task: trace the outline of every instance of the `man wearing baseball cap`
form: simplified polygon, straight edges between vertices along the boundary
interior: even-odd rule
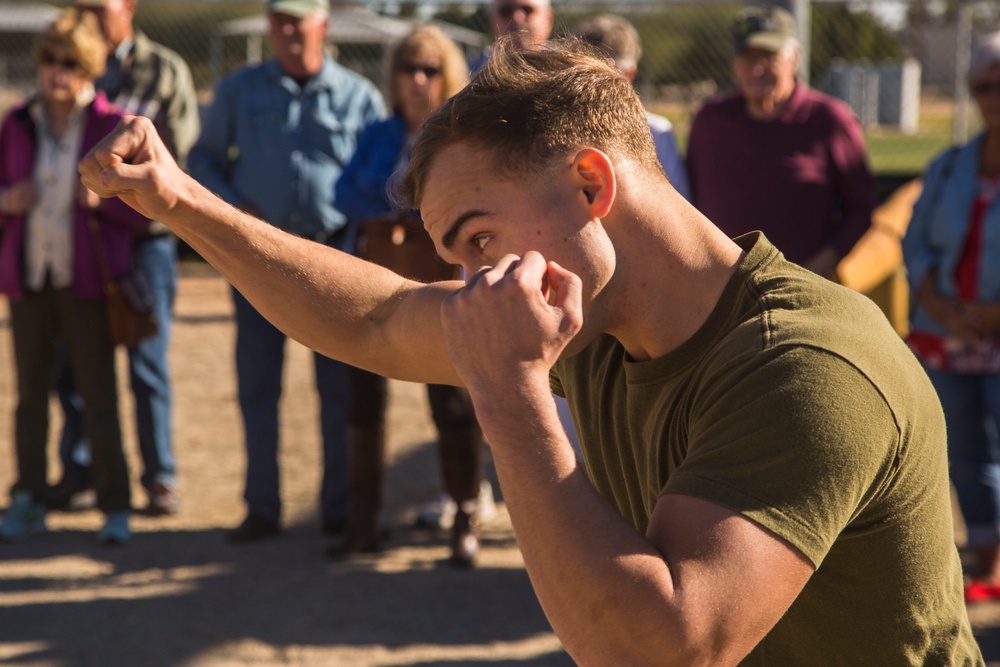
[[[374,84],[336,63],[324,50],[330,17],[327,0],[268,0],[269,36],[275,57],[265,62],[238,70],[219,82],[213,102],[205,114],[202,133],[190,154],[188,164],[191,175],[228,202],[285,231],[340,250],[350,250],[345,216],[335,207],[334,187],[344,165],[349,162],[363,127],[384,115],[383,99]],[[276,535],[280,530],[281,508],[278,461],[278,411],[286,335],[269,323],[238,291],[233,291],[237,326],[236,363],[239,402],[243,420],[247,461],[245,488],[246,519],[227,536],[231,542],[245,543]],[[347,415],[349,399],[347,366],[316,353],[314,358],[324,456],[324,471],[321,489],[321,516],[325,533],[339,533],[347,514]]]
[[[136,235],[132,253],[133,268],[150,287],[150,294],[159,325],[157,334],[128,350],[131,389],[134,397],[137,438],[144,468],[141,480],[149,498],[147,510],[153,514],[172,514],[178,510],[179,500],[172,443],[172,399],[168,355],[177,279],[176,238],[161,223],[153,222],[147,231]],[[182,166],[199,132],[199,112],[191,71],[181,55],[149,38],[132,24],[138,0],[75,0],[75,7],[95,14],[107,44],[108,56],[104,74],[95,81],[95,87],[130,114],[146,116],[152,120],[172,154]],[[50,492],[50,506],[63,509],[75,504],[79,494],[89,487],[89,448],[83,436],[82,402],[76,391],[67,363],[64,367],[57,387],[65,417],[60,446],[63,476]]]
[[[693,119],[687,150],[687,163],[693,203],[731,237],[761,229],[787,258],[826,277],[835,278],[837,265],[869,227],[878,194],[876,183],[868,167],[862,129],[848,105],[809,88],[796,77],[800,53],[793,16],[777,6],[751,6],[740,12],[734,21],[732,69],[738,90],[708,101]]]

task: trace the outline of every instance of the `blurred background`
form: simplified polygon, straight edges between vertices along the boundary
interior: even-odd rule
[[[1000,4],[994,1],[882,0],[826,1],[788,0],[780,3],[797,15],[804,52],[802,75],[812,86],[848,101],[865,127],[873,170],[884,180],[897,181],[920,173],[932,155],[952,143],[963,141],[978,128],[962,76],[976,36],[1000,28]],[[743,3],[706,0],[625,0],[602,2],[554,0],[557,37],[582,18],[600,12],[614,12],[629,18],[639,29],[644,49],[637,84],[647,107],[673,120],[683,152],[689,120],[705,98],[730,87],[730,21]],[[269,57],[263,2],[242,0],[140,0],[135,23],[153,39],[175,49],[190,63],[203,104],[209,101],[218,78],[237,68]],[[350,2],[333,0],[329,43],[339,62],[384,85],[385,56],[393,42],[415,22],[437,22],[474,57],[490,43],[486,2]],[[37,35],[64,4],[4,0],[0,5],[0,112],[32,91],[36,74],[31,54]]]

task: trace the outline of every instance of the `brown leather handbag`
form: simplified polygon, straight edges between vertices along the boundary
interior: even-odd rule
[[[116,280],[112,278],[99,231],[99,224],[95,216],[91,215],[88,224],[103,285],[107,309],[110,335],[114,344],[134,348],[142,341],[156,334],[159,328],[153,305],[151,290],[140,274],[133,273],[124,278]]]
[[[445,263],[438,258],[434,244],[419,218],[409,213],[402,213],[368,218],[360,222],[357,255],[362,258],[394,271],[405,277],[426,283],[458,278],[458,268]]]

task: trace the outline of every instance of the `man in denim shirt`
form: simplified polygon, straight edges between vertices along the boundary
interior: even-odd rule
[[[276,57],[260,65],[244,68],[221,80],[204,120],[203,132],[188,158],[190,174],[227,201],[283,230],[342,250],[347,249],[346,217],[335,208],[334,184],[352,155],[361,129],[384,114],[383,99],[373,84],[334,62],[323,50],[330,15],[325,0],[268,0],[269,35]],[[279,533],[281,508],[277,457],[278,415],[285,337],[234,289],[237,330],[236,355],[239,401],[244,423],[247,464],[245,494],[247,518],[227,536],[231,542],[251,542]],[[346,366],[317,354],[315,358],[316,383],[320,398],[324,461],[321,508],[324,533],[339,533],[347,512],[347,467],[346,418],[349,400]]]

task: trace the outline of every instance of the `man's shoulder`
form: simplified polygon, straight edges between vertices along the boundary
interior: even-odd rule
[[[221,77],[216,85],[216,97],[219,90],[228,89],[232,90],[257,86],[272,82],[276,83],[277,79],[272,75],[272,69],[269,65],[271,61],[264,62],[243,66]]]
[[[735,90],[712,97],[705,101],[695,114],[692,120],[691,135],[697,135],[703,141],[709,137],[716,137],[715,132],[727,128],[742,131],[742,124],[747,115],[743,99]]]
[[[743,107],[742,97],[735,91],[729,91],[712,96],[705,101],[699,109],[696,115],[700,117],[727,116],[731,116],[740,111]]]
[[[135,36],[135,57],[137,61],[142,62],[156,61],[156,64],[162,67],[167,67],[189,71],[189,67],[185,59],[178,53],[169,47],[154,41],[142,32],[137,32]]]
[[[803,85],[800,96],[799,106],[808,111],[809,117],[822,118],[834,123],[856,123],[856,115],[849,105],[842,100],[833,96]]]
[[[381,97],[381,94],[375,84],[364,76],[337,62],[331,58],[328,58],[324,67],[323,75],[334,89],[344,89]]]

